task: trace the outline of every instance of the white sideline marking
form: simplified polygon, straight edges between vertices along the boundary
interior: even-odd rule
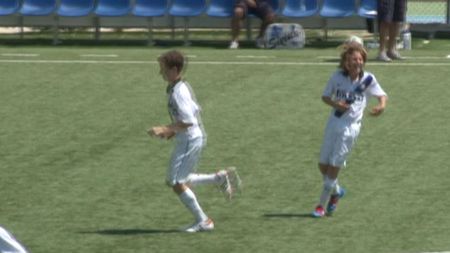
[[[107,54],[103,55],[99,54],[84,54],[79,56],[84,57],[109,57],[111,58],[118,57],[118,55],[112,54]]]
[[[284,66],[334,66],[337,64],[334,62],[270,62],[246,61],[242,62],[222,61],[193,61],[189,64],[206,65],[261,65]],[[60,64],[159,64],[155,61],[110,61],[88,60],[12,60],[0,59],[0,63],[37,63]],[[410,63],[404,62],[387,63],[377,62],[369,62],[369,65],[374,66],[386,66],[390,67],[401,66],[418,66],[422,67],[427,66],[450,66],[450,63],[433,63],[411,62]]]
[[[236,58],[277,58],[274,56],[262,56],[246,55],[237,55]]]
[[[418,57],[412,56],[403,56],[407,59],[450,59],[450,55],[446,55],[448,56],[441,56],[443,57],[437,56],[416,56]],[[335,59],[339,60],[340,58],[337,56],[318,56],[317,59]]]
[[[40,55],[38,54],[27,54],[11,53],[5,53],[0,55],[5,56],[21,57],[36,57]]]

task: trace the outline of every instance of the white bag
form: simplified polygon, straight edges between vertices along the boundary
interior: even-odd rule
[[[300,24],[292,23],[276,23],[269,25],[266,29],[264,39],[265,47],[269,49],[284,49],[303,48],[305,44],[305,34],[303,29]]]

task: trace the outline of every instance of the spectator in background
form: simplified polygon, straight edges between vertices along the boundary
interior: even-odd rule
[[[231,22],[232,36],[232,40],[229,47],[231,49],[237,49],[239,46],[238,38],[239,36],[241,25],[241,21],[246,18],[248,14],[252,14],[260,18],[262,22],[259,33],[256,43],[257,47],[262,48],[264,47],[264,43],[263,39],[264,33],[268,25],[272,24],[275,19],[275,14],[272,8],[268,2],[268,0],[236,0],[236,4],[234,10],[234,14]]]
[[[405,20],[407,4],[407,0],[379,0],[377,7],[379,27],[379,38],[380,44],[379,51],[378,60],[386,62],[390,62],[393,60],[400,60],[404,59],[398,52],[396,49],[396,39],[399,33],[400,28],[402,24]]]

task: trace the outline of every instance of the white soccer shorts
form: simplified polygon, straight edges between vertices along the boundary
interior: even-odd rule
[[[341,122],[332,121],[327,124],[325,131],[324,138],[320,153],[319,163],[329,165],[336,167],[345,167],[347,158],[359,134],[361,123],[355,123],[348,126],[340,126],[336,124]]]
[[[169,168],[168,168],[166,181],[169,186],[173,186],[177,184],[183,184],[188,182],[189,175],[194,172],[197,164],[200,158],[202,150],[206,143],[206,139],[202,137],[192,139],[184,138],[180,138],[176,140],[176,145],[171,158]]]

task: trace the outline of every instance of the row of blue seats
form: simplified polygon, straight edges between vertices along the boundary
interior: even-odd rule
[[[203,14],[214,17],[229,17],[233,15],[233,9],[235,0],[202,0],[0,0],[0,16],[13,15],[19,14],[25,16],[45,16],[54,14],[64,17],[80,17],[92,14],[99,16],[111,17],[116,16],[132,15],[142,17],[155,17],[167,15],[182,17],[191,17]],[[280,0],[268,0],[277,14],[287,17],[298,18],[313,16],[318,15],[328,18],[338,18],[356,15],[367,18],[372,18],[376,17],[376,10],[377,0],[283,0],[283,7],[280,7]]]

